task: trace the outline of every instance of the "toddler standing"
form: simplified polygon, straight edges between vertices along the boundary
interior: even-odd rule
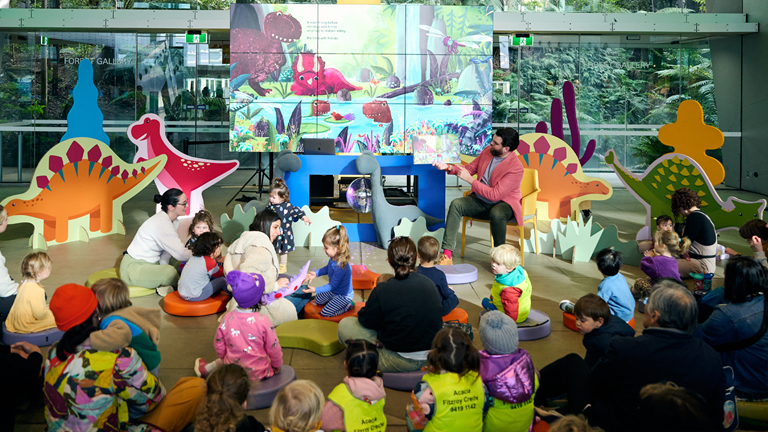
[[[22,276],[26,278],[19,286],[17,297],[10,310],[6,323],[7,330],[15,333],[32,333],[56,327],[53,314],[46,304],[46,293],[40,282],[49,277],[52,269],[52,262],[49,256],[44,252],[38,252],[27,255],[24,259],[21,268]]]
[[[491,297],[482,299],[482,306],[487,310],[498,310],[506,314],[518,323],[526,320],[531,308],[531,301],[532,285],[527,273],[520,265],[520,253],[514,246],[504,244],[493,249],[491,253],[492,263],[492,270],[495,275],[495,280],[491,289]]]
[[[316,272],[309,272],[306,281],[311,282],[316,276],[328,275],[329,283],[319,287],[309,287],[303,290],[304,293],[316,293],[315,302],[319,305],[325,305],[320,312],[322,316],[327,317],[338,316],[352,308],[353,293],[352,276],[350,261],[349,243],[346,230],[342,225],[338,225],[326,231],[322,240],[325,252],[329,259],[328,264]]]
[[[480,376],[488,391],[490,398],[490,406],[485,417],[483,428],[485,432],[528,431],[534,420],[534,398],[539,382],[537,374],[531,358],[526,350],[518,348],[518,330],[515,321],[500,311],[488,311],[480,320],[479,336],[484,348],[480,353]]]
[[[274,209],[281,221],[282,233],[275,240],[276,251],[280,258],[280,262],[279,273],[283,274],[287,272],[287,253],[293,251],[295,248],[292,224],[300,219],[307,225],[311,225],[311,221],[301,209],[292,205],[289,200],[289,191],[287,186],[282,178],[276,178],[270,186],[269,197],[270,204],[268,208]]]
[[[129,347],[133,348],[140,356],[147,368],[153,375],[157,376],[161,359],[161,354],[156,346],[159,341],[160,309],[143,308],[132,306],[129,289],[123,280],[115,278],[99,280],[91,286],[98,302],[98,310],[101,317],[100,330],[90,333],[91,345],[97,350],[110,352]]]
[[[199,357],[195,363],[195,373],[200,377],[205,377],[222,364],[239,364],[247,370],[251,380],[258,381],[268,378],[280,372],[282,364],[282,351],[274,328],[267,316],[258,313],[263,303],[265,280],[261,275],[233,270],[227,274],[226,281],[232,288],[234,298],[238,305],[234,310],[225,314],[217,330],[214,342],[214,347],[219,358],[209,364]],[[269,281],[272,285],[275,281]]]
[[[427,373],[412,392],[410,405],[408,403],[406,422],[409,431],[422,430],[429,432],[467,431],[481,431],[483,427],[484,404],[487,399],[485,387],[480,377],[480,357],[478,351],[473,345],[466,332],[454,327],[446,327],[438,332],[433,342],[433,349],[429,351],[427,362]]]
[[[659,230],[654,235],[654,252],[646,251],[640,263],[640,268],[649,278],[641,278],[636,281],[632,289],[633,296],[638,299],[643,298],[647,298],[650,294],[651,287],[656,280],[662,277],[666,277],[681,280],[679,270],[677,259],[687,252],[691,243],[688,238],[680,238],[677,233],[673,231]]]
[[[442,305],[442,312],[443,316],[450,314],[458,305],[459,301],[454,291],[448,285],[445,273],[435,267],[435,263],[438,257],[440,250],[439,242],[434,237],[428,236],[422,236],[418,242],[418,246],[417,253],[420,263],[416,270],[419,273],[427,277],[435,283],[437,289],[440,294]]]
[[[272,432],[324,432],[320,429],[322,424],[321,415],[325,398],[322,392],[314,382],[306,380],[295,380],[278,392],[270,410],[270,419],[272,427]]]
[[[18,291],[18,283],[16,283],[10,275],[5,265],[6,260],[0,252],[0,323],[5,321],[14,302]],[[8,217],[7,212],[4,207],[0,204],[0,234],[5,231],[8,225]]]
[[[597,253],[596,260],[599,271],[605,276],[599,285],[597,295],[603,299],[608,303],[611,313],[628,323],[634,317],[635,300],[628,284],[624,276],[619,273],[623,262],[623,253],[607,248]]]
[[[246,371],[240,366],[236,364],[228,364],[221,367],[212,372],[206,381],[207,387],[206,401],[198,408],[197,416],[194,423],[194,432],[265,432],[265,427],[253,417],[245,414],[245,407],[250,389],[252,384]]]
[[[383,385],[383,381],[378,372],[378,351],[376,345],[366,340],[351,340],[346,342],[346,357],[344,364],[347,375],[344,379],[344,383],[337,385],[329,395],[322,413],[322,424],[327,430],[352,432],[365,427],[369,430],[386,431],[387,422],[384,412],[385,398],[386,394]]]
[[[223,241],[219,233],[205,232],[192,245],[192,256],[185,266],[178,283],[179,294],[183,300],[195,302],[205,300],[223,291],[226,287],[226,282],[223,276],[223,272],[219,266],[217,261],[221,255]]]

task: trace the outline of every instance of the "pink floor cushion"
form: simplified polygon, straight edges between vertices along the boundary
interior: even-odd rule
[[[519,340],[526,341],[541,339],[548,336],[551,331],[551,323],[547,314],[541,311],[531,309],[527,318],[524,322],[518,324],[518,330]]]
[[[248,395],[246,410],[253,410],[267,408],[271,406],[278,392],[283,388],[296,379],[296,375],[295,371],[291,366],[283,365],[280,373],[261,381],[254,386]]]
[[[383,382],[385,387],[397,390],[405,391],[409,391],[413,390],[418,382],[421,381],[426,372],[419,370],[420,371],[406,372],[393,372],[383,373]]]
[[[39,332],[29,333],[16,333],[8,331],[4,322],[2,328],[3,333],[2,340],[4,344],[9,345],[19,342],[25,341],[37,346],[48,346],[61,339],[64,333],[64,332],[55,328],[47,329]]]
[[[449,285],[454,284],[466,284],[474,282],[477,280],[478,272],[477,268],[470,264],[457,264],[453,265],[436,265],[435,267],[443,271],[446,275],[447,282]]]

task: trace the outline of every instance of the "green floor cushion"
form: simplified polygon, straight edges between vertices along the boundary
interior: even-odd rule
[[[322,356],[331,356],[345,349],[345,346],[339,342],[337,334],[338,324],[331,321],[309,319],[292,321],[280,325],[275,329],[282,348],[294,348],[307,350]]]
[[[740,423],[740,427],[743,424],[754,426],[759,425],[768,425],[768,401],[763,401],[755,402],[738,400],[736,405]]]
[[[89,288],[96,282],[101,279],[108,278],[120,278],[118,274],[118,268],[112,268],[110,269],[100,270],[90,275],[84,285]],[[141,297],[155,294],[156,290],[147,288],[129,285],[130,297]]]

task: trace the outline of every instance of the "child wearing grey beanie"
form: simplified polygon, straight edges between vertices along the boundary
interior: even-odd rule
[[[527,351],[518,347],[519,341],[517,323],[501,311],[489,311],[482,316],[480,322],[479,336],[484,349],[480,351],[480,376],[488,390],[491,401],[491,406],[484,420],[483,432],[521,431],[528,430],[534,419],[534,406],[533,401],[538,384],[538,378],[531,358]]]

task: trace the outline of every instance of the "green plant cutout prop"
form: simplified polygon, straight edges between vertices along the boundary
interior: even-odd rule
[[[326,231],[331,228],[341,224],[341,222],[330,219],[329,207],[323,206],[316,214],[310,210],[309,206],[305,205],[302,209],[311,221],[311,225],[307,226],[304,222],[296,222],[293,227],[294,239],[294,243],[296,247],[302,246],[309,247],[322,245],[322,238]]]
[[[612,167],[627,188],[647,209],[645,227],[651,227],[652,217],[671,213],[671,199],[673,192],[684,187],[690,189],[698,194],[702,201],[701,210],[710,217],[718,232],[728,229],[738,229],[746,222],[752,219],[761,218],[766,205],[766,200],[746,201],[730,196],[725,202],[721,199],[697,162],[689,157],[675,153],[664,155],[649,166],[643,174],[636,176],[619,164],[613,150],[609,150],[605,157],[605,162]]]
[[[578,262],[589,262],[600,239],[603,231],[602,229],[593,232],[592,218],[588,219],[586,223],[581,219],[578,221],[572,221],[569,216],[566,223],[566,227],[564,232],[558,232],[556,242],[556,251],[562,255],[563,259],[569,260],[573,263]]]
[[[558,219],[550,221],[550,231],[545,233],[545,232],[538,231],[531,229],[531,234],[528,239],[525,239],[525,250],[535,250],[535,236],[538,236],[539,240],[539,253],[544,254],[552,254],[553,258],[556,254],[555,249],[555,240],[557,236],[565,231],[566,225],[562,223]]]
[[[247,230],[250,225],[253,221],[256,215],[256,209],[251,207],[248,211],[244,211],[241,205],[237,204],[233,211],[233,217],[231,218],[225,213],[221,214],[220,221],[223,233],[222,234],[224,243],[228,245],[240,237],[243,232]]]
[[[440,228],[434,231],[429,231],[426,224],[426,220],[422,217],[419,217],[413,222],[406,218],[401,219],[397,226],[394,227],[394,237],[405,236],[412,238],[417,243],[422,236],[430,236],[437,239],[438,243],[442,244],[445,228]]]
[[[677,122],[665,125],[661,128],[658,135],[661,142],[674,148],[673,153],[678,153],[689,157],[698,163],[700,171],[705,174],[713,186],[721,184],[725,177],[724,166],[716,159],[705,154],[706,150],[715,150],[721,148],[724,142],[724,135],[718,128],[705,124],[702,106],[695,100],[686,100],[679,105],[677,115]]]

